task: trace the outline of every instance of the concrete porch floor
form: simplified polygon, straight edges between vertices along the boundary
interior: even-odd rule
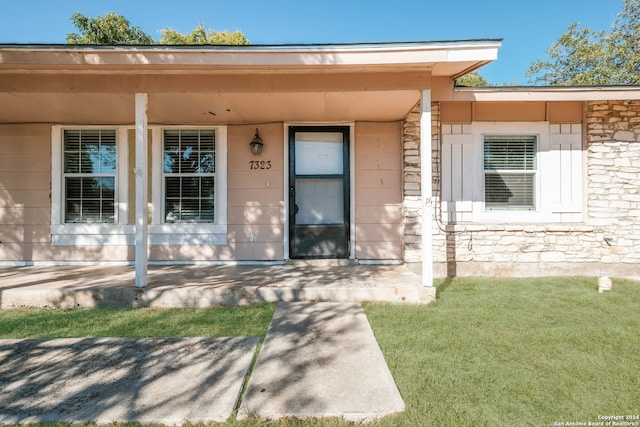
[[[348,302],[378,301],[423,304],[435,300],[435,288],[423,287],[421,277],[402,265],[322,265],[288,264],[280,265],[149,265],[147,288],[136,289],[134,266],[46,266],[0,267],[0,309],[28,306],[68,308],[73,307],[204,307],[238,305],[267,302],[292,302],[315,301]]]

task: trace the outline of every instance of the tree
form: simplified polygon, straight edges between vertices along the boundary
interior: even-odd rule
[[[526,74],[530,83],[546,85],[613,85],[640,84],[640,40],[638,36],[640,29],[640,0],[625,0],[623,9],[618,15],[610,32],[601,31],[595,32],[588,28],[580,27],[578,23],[572,24],[564,34],[545,51],[550,60],[533,62]]]
[[[73,14],[71,19],[75,27],[80,30],[80,34],[76,33],[71,33],[67,35],[67,42],[70,44],[89,44],[112,45],[148,45],[154,43],[153,38],[146,34],[138,27],[133,27],[127,19],[122,16],[112,12],[106,14],[95,18],[89,18],[78,12]]]
[[[490,86],[487,80],[476,70],[463,76],[459,78],[455,81],[455,86],[470,87],[477,87]]]
[[[208,30],[201,24],[188,34],[183,34],[171,28],[165,28],[161,30],[162,36],[159,43],[173,45],[246,45],[250,43],[240,31],[231,32],[227,31],[216,32],[210,29]]]
[[[157,41],[137,27],[132,26],[130,22],[124,17],[112,12],[93,18],[86,17],[81,12],[77,12],[72,15],[71,20],[80,33],[71,33],[67,35],[67,43],[73,44],[122,45],[147,45],[159,43],[170,45],[202,45],[206,44],[225,45],[245,45],[250,43],[241,31],[232,32],[224,31],[217,32],[199,25],[189,34],[183,34],[169,28],[161,29],[161,40]]]

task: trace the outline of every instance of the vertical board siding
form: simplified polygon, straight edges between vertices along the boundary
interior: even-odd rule
[[[582,162],[581,139],[580,134],[551,134],[550,153],[547,172],[550,176],[550,186],[546,189],[551,192],[551,210],[556,213],[567,212],[578,212],[581,210],[582,194],[582,183],[581,179],[582,173]]]
[[[442,203],[443,215],[449,222],[472,221],[473,186],[473,176],[474,172],[473,157],[473,143],[472,134],[444,134],[442,146]]]

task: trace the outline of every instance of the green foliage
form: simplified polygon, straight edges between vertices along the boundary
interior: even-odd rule
[[[107,13],[103,16],[98,16],[94,18],[90,18],[85,16],[79,12],[75,12],[72,16],[71,20],[80,33],[71,33],[67,35],[67,42],[70,44],[88,44],[111,45],[148,45],[153,43],[153,39],[138,27],[133,27],[127,19],[122,16],[112,12]]]
[[[472,72],[467,74],[459,78],[455,82],[455,86],[462,87],[477,87],[490,86],[487,80],[477,71]]]
[[[534,61],[526,74],[530,83],[544,85],[627,85],[640,84],[640,39],[638,35],[640,31],[640,0],[625,0],[623,9],[619,14],[610,32],[601,31],[595,32],[588,28],[584,28],[575,23],[568,28],[568,32],[564,34],[546,50],[548,61]]]
[[[67,43],[73,44],[120,45],[149,45],[159,43],[169,45],[245,45],[250,44],[242,32],[216,31],[206,28],[202,25],[198,25],[194,30],[187,34],[183,34],[167,27],[161,30],[161,39],[157,41],[137,27],[132,26],[130,22],[124,17],[112,12],[93,18],[86,17],[81,12],[77,12],[72,15],[71,20],[80,33],[71,33],[67,35]]]
[[[170,28],[165,28],[161,30],[162,35],[159,43],[170,45],[245,45],[249,44],[243,33],[239,31],[232,32],[226,31],[217,32],[211,29],[207,30],[204,26],[200,24],[188,34],[184,34]]]

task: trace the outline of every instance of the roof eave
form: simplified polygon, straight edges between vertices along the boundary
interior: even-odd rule
[[[445,101],[475,101],[479,102],[522,101],[573,101],[628,100],[640,99],[640,86],[632,85],[623,86],[619,85],[600,85],[598,86],[511,86],[487,87],[455,87],[453,91],[438,100]]]
[[[307,69],[327,69],[383,67],[433,68],[439,64],[461,64],[449,75],[462,75],[466,70],[477,68],[496,59],[501,42],[495,39],[431,42],[335,44],[327,45],[259,45],[229,46],[116,46],[42,45],[0,45],[0,70],[44,70],[51,69],[88,70],[111,69],[168,69],[222,67],[241,69],[289,69],[299,67]]]

